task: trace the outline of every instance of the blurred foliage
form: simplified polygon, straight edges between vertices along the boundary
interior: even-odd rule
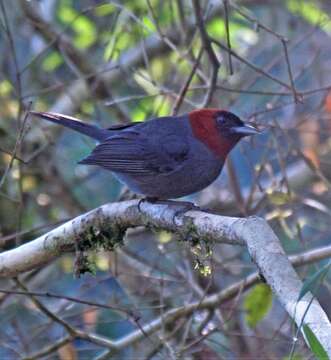
[[[272,304],[272,294],[271,290],[269,286],[265,284],[258,284],[245,296],[244,303],[244,308],[246,312],[245,317],[246,322],[250,327],[254,327],[267,315],[271,308]]]
[[[87,17],[76,11],[71,6],[67,6],[63,3],[59,7],[57,13],[59,20],[64,24],[69,26],[74,32],[73,40],[73,44],[77,47],[81,49],[86,49],[90,47],[97,39],[97,32],[95,24]]]
[[[316,1],[301,1],[299,2],[295,0],[288,0],[288,7],[290,11],[303,17],[313,25],[319,26],[323,30],[331,34],[331,25],[330,20],[331,20],[330,16],[321,9]]]
[[[54,71],[55,70],[62,64],[63,64],[63,59],[58,51],[53,51],[44,59],[42,64],[43,70],[50,72]]]

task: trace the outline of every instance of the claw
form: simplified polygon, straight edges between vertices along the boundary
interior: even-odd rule
[[[173,222],[175,226],[176,224],[176,217],[182,215],[187,212],[191,210],[201,210],[201,208],[197,206],[193,203],[186,201],[163,200],[161,200],[157,198],[150,197],[146,197],[139,200],[138,204],[138,208],[139,212],[142,212],[141,205],[142,203],[147,202],[148,202],[152,204],[160,204],[179,207],[182,207],[174,213],[173,218]]]
[[[194,210],[201,210],[199,206],[196,206],[194,203],[182,201],[180,202],[176,202],[176,205],[182,206],[182,209],[177,210],[173,216],[173,222],[176,226],[176,217],[180,216],[184,214],[189,211]]]
[[[151,197],[147,197],[140,199],[137,206],[138,207],[138,211],[142,213],[141,204],[145,202],[150,202],[152,204],[157,203],[159,200],[157,198]]]

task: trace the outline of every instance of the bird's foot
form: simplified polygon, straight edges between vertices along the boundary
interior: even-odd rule
[[[202,209],[194,204],[194,203],[186,201],[165,200],[160,199],[152,197],[147,197],[140,200],[139,199],[138,205],[138,209],[141,213],[141,204],[145,202],[148,202],[152,204],[157,204],[173,206],[179,208],[174,214],[173,216],[173,220],[175,223],[175,218],[178,216],[182,215],[187,212],[191,210],[200,210]]]
[[[175,212],[173,216],[173,223],[176,224],[175,220],[176,220],[177,217],[183,215],[187,212],[192,210],[201,211],[201,208],[193,203],[192,202],[184,201],[173,201],[172,203],[178,207],[180,207],[181,208],[176,211]]]
[[[148,202],[152,204],[154,204],[158,202],[159,200],[157,198],[151,197],[147,197],[140,199],[137,206],[140,213],[141,211],[142,213],[141,206],[142,204],[146,202]]]

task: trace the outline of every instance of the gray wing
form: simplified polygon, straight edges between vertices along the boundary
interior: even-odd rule
[[[188,142],[176,135],[172,134],[161,137],[156,136],[149,138],[141,132],[133,130],[126,130],[108,138],[95,147],[92,153],[78,163],[85,164],[98,165],[111,171],[134,175],[157,175],[172,172],[186,160],[189,149]]]

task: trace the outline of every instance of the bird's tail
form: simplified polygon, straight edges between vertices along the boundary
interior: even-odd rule
[[[99,141],[103,140],[109,136],[109,131],[87,123],[81,121],[73,117],[61,114],[49,112],[44,112],[30,111],[30,113],[36,116],[47,120],[54,123],[59,124],[86,135]]]

